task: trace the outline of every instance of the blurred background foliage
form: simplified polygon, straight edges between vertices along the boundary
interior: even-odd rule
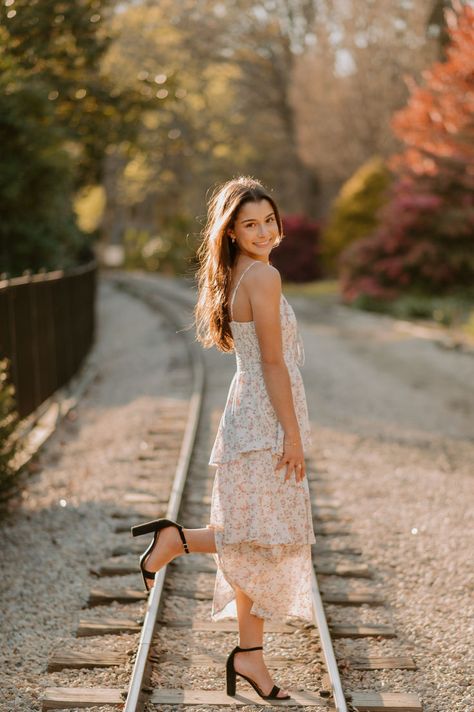
[[[467,294],[472,276],[473,8],[460,0],[392,0],[339,2],[335,0],[237,0],[172,0],[112,3],[108,0],[5,0],[0,9],[0,138],[2,145],[0,180],[0,270],[15,276],[25,269],[64,267],[87,259],[95,252],[102,261],[175,274],[192,274],[209,187],[238,174],[254,175],[272,188],[284,215],[287,237],[271,257],[285,279],[296,284],[326,280],[345,304],[388,310],[402,297],[402,313],[442,314],[437,299],[455,299],[453,290]]]
[[[10,378],[10,361],[3,357],[0,361],[0,511],[7,500],[18,487],[18,479],[16,470],[14,466],[14,458],[21,448],[15,438],[15,429],[19,422],[19,418],[16,409],[15,391]]]
[[[468,289],[474,285],[474,8],[466,7],[458,14],[451,12],[447,14],[451,41],[444,60],[436,63],[423,72],[422,85],[410,82],[410,96],[406,106],[394,114],[391,125],[403,144],[403,151],[391,156],[388,165],[394,177],[387,203],[379,213],[379,223],[376,229],[347,248],[341,256],[341,278],[343,299],[349,303],[360,297],[392,300],[409,292],[418,296],[443,295],[462,288]]]
[[[391,175],[383,159],[379,156],[374,156],[363,164],[343,185],[330,207],[322,237],[322,252],[321,257],[326,272],[338,275],[338,258],[346,247],[373,231],[377,225],[377,213],[387,199],[387,191],[391,181]]]
[[[320,239],[320,227],[319,222],[310,220],[303,215],[287,215],[282,218],[284,237],[279,246],[271,252],[271,262],[289,282],[300,283],[310,282],[321,277],[321,264],[319,259]]]

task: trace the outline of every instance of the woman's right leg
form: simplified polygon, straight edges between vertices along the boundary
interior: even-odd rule
[[[157,538],[157,542],[152,551],[147,557],[145,565],[147,570],[155,572],[178,556],[185,553],[182,540],[176,527],[172,526],[168,526],[160,531]],[[213,528],[187,529],[183,527],[183,533],[186,539],[190,553],[216,553],[216,548]],[[154,585],[150,579],[149,586]]]

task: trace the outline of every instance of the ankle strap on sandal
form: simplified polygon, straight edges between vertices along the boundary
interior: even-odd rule
[[[251,651],[263,649],[263,646],[259,646],[247,648],[243,648],[239,646],[236,646],[239,651]]]
[[[177,526],[179,535],[182,541],[184,550],[188,554],[190,553],[189,550],[187,542],[183,530],[182,532],[183,526],[179,525]]]

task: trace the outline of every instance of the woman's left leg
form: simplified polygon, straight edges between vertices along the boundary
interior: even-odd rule
[[[239,633],[239,647],[248,648],[263,646],[264,619],[256,616],[250,612],[254,602],[239,588],[235,586]],[[275,684],[264,661],[263,650],[240,651],[234,654],[234,669],[252,679],[260,688],[265,695],[269,695]],[[285,697],[290,693],[283,689],[278,692],[277,697]]]

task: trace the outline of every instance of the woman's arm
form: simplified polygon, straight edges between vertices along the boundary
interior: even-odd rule
[[[266,265],[251,271],[245,285],[247,294],[251,304],[255,327],[260,349],[263,374],[268,394],[278,419],[285,433],[284,460],[288,462],[287,480],[294,470],[297,481],[305,476],[304,456],[298,421],[296,415],[289,373],[283,354],[280,308],[281,290],[281,275],[273,266]]]

